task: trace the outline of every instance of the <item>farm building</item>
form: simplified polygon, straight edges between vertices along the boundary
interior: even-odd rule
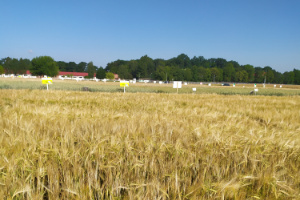
[[[57,77],[54,78],[65,79],[71,79],[80,80],[84,80],[84,78],[88,76],[88,73],[86,72],[68,72],[60,71]],[[25,74],[19,74],[16,76],[13,74],[4,74],[0,75],[0,77],[12,77],[29,78],[37,78],[36,76],[32,76],[31,72],[28,69]],[[114,78],[115,80],[119,80],[119,78],[118,74],[114,74]],[[93,79],[94,80],[96,80],[96,74],[95,72]]]

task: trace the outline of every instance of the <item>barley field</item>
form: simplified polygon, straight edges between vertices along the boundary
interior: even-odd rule
[[[300,96],[265,96],[202,94],[134,93],[81,92],[79,91],[19,89],[0,89],[0,199],[151,199],[300,199]]]
[[[86,87],[91,92],[104,92],[123,93],[124,89],[121,87],[119,82],[105,82],[85,81],[65,80],[53,79],[53,84],[49,86],[49,90],[81,91]],[[211,94],[234,95],[249,95],[254,89],[254,84],[236,84],[236,87],[227,87],[221,86],[221,83],[214,83],[210,88],[207,83],[202,85],[198,84],[193,84],[183,85],[181,89],[178,90],[178,94]],[[0,89],[15,89],[46,90],[46,85],[41,85],[41,79],[5,78],[0,78]],[[174,89],[172,83],[167,84],[141,83],[135,83],[137,84],[130,83],[130,86],[126,88],[126,92],[131,93],[177,93],[177,90],[178,89]],[[300,85],[283,85],[282,89],[278,84],[275,89],[273,84],[266,84],[265,89],[262,84],[257,84],[257,88],[255,88],[259,90],[256,95],[273,96],[291,96],[300,95]],[[193,92],[192,88],[196,88],[196,92]]]

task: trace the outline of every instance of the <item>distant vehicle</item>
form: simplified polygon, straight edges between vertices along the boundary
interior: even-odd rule
[[[230,86],[230,84],[228,83],[223,83],[222,86]]]

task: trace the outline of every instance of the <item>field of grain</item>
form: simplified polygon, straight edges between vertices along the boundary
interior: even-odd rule
[[[300,199],[300,96],[259,96],[202,94],[134,93],[111,93],[50,90],[26,90],[0,89],[0,199],[178,199]]]
[[[81,91],[85,88],[92,92],[104,92],[123,93],[124,89],[121,87],[119,82],[105,82],[85,81],[65,80],[54,79],[52,85],[49,85],[49,90]],[[196,84],[183,85],[178,91],[179,94],[204,94],[241,95],[249,95],[250,92],[254,90],[254,84],[236,84],[236,87],[227,87],[221,86],[221,83],[213,83],[210,88],[207,83],[200,85],[200,83]],[[46,85],[41,85],[41,79],[5,78],[0,78],[0,89],[28,89],[33,90],[37,89],[42,90],[46,90]],[[141,83],[135,83],[137,84],[130,83],[130,87],[126,88],[126,92],[131,93],[177,93],[177,90],[178,89],[174,89],[172,83],[167,84]],[[281,89],[278,84],[275,89],[273,84],[266,84],[265,89],[262,84],[257,84],[257,88],[255,88],[259,90],[256,95],[273,96],[289,96],[300,95],[300,85],[284,85]],[[196,92],[193,92],[192,88],[196,88]]]

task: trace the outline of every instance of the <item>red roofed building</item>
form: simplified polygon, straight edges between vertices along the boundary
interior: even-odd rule
[[[57,78],[64,79],[75,79],[84,80],[82,79],[85,79],[83,78],[88,76],[88,73],[86,72],[67,72],[59,71],[59,73],[57,77]],[[28,69],[25,74],[24,73],[23,77],[32,77],[31,74],[31,73]],[[119,80],[119,78],[118,74],[114,74],[114,78],[115,80]],[[94,73],[94,75],[93,79],[96,79],[96,73]],[[36,78],[35,75],[34,77]]]
[[[86,72],[64,72],[60,71],[58,77],[58,78],[63,79],[76,79],[83,80],[87,75],[88,77],[88,73]],[[96,73],[94,73],[94,78],[93,76],[94,80],[96,76]]]

